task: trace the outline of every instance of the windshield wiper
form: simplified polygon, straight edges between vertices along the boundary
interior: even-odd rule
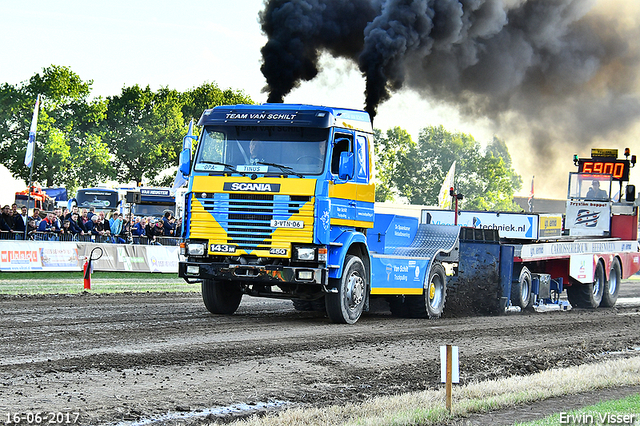
[[[238,173],[243,176],[246,176],[246,174],[237,170],[235,167],[229,164],[213,161],[203,160],[199,162],[202,163],[217,165],[221,165],[225,167],[225,170],[228,170],[232,172]]]
[[[292,174],[296,176],[301,178],[304,177],[303,175],[294,171],[291,167],[274,163],[264,162],[262,162],[258,161],[257,164],[276,167],[280,169],[283,172],[288,174]]]

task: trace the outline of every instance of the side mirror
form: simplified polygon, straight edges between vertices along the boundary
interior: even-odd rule
[[[352,179],[354,175],[354,154],[350,152],[341,152],[340,156],[339,169],[339,179],[345,180]]]
[[[186,148],[181,151],[179,159],[180,161],[179,171],[185,176],[189,176],[191,167],[191,154],[190,149]]]
[[[634,202],[635,200],[635,185],[628,184],[626,187],[625,200],[628,202]]]

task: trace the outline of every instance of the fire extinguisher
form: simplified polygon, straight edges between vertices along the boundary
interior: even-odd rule
[[[103,254],[103,249],[100,247],[94,247],[91,251],[89,256],[85,262],[83,270],[84,272],[84,290],[91,290],[91,283],[92,261],[97,260],[101,258]],[[97,254],[95,258],[93,253],[97,251],[95,250],[99,250],[99,254]]]

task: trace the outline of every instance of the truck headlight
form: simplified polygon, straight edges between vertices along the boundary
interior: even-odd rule
[[[189,255],[198,256],[202,256],[205,254],[206,246],[205,244],[199,243],[188,243],[187,246],[188,253]]]
[[[315,248],[299,247],[298,247],[296,251],[296,256],[298,260],[307,261],[311,261],[315,260]]]

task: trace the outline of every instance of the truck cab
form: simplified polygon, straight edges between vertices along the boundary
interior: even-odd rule
[[[243,294],[292,299],[298,307],[326,303],[327,313],[334,322],[354,323],[365,308],[369,290],[371,261],[366,241],[366,231],[373,227],[374,195],[372,149],[373,130],[368,114],[362,111],[306,105],[265,104],[255,105],[222,106],[205,111],[199,121],[202,131],[195,154],[186,149],[181,155],[181,172],[189,177],[188,191],[185,198],[183,260],[179,265],[179,275],[188,281],[201,281],[204,304],[211,313],[235,313]]]

